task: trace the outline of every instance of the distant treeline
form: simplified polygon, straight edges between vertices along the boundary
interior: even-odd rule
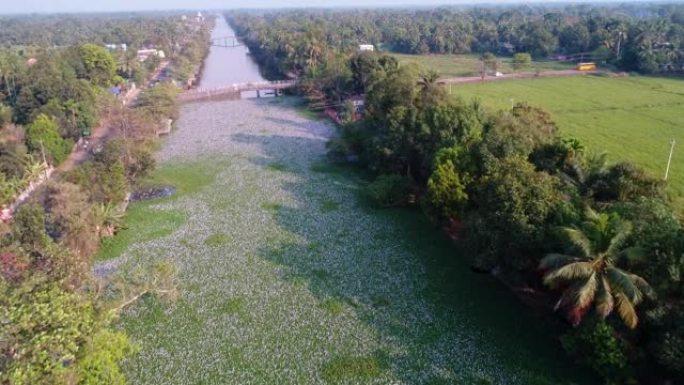
[[[518,52],[530,53],[536,58],[576,55],[575,59],[587,59],[611,63],[623,69],[650,73],[664,71],[682,71],[684,64],[684,4],[630,4],[597,6],[583,5],[558,6],[554,7],[538,6],[414,9],[302,10],[256,13],[229,13],[229,20],[238,33],[256,54],[266,57],[301,48],[301,35],[317,43],[316,50],[334,49],[338,50],[351,49],[360,44],[373,44],[385,50],[415,54],[444,54],[485,53],[512,54]],[[286,63],[293,67],[297,63]]]

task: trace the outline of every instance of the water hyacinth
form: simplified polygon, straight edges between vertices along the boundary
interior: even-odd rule
[[[353,175],[318,172],[311,165],[324,161],[326,140],[335,130],[326,123],[307,120],[280,100],[245,100],[236,102],[215,102],[184,106],[177,129],[164,144],[158,155],[161,168],[193,162],[215,174],[212,182],[193,192],[180,194],[157,205],[158,210],[183,210],[189,217],[171,236],[131,245],[119,261],[130,263],[151,259],[167,259],[177,266],[181,283],[179,300],[166,304],[149,297],[127,310],[121,325],[141,346],[141,353],[124,363],[130,384],[409,384],[464,383],[525,384],[524,374],[503,364],[501,356],[473,322],[457,308],[439,309],[423,295],[429,283],[423,263],[402,238],[393,220],[364,208],[358,200],[359,183]]]

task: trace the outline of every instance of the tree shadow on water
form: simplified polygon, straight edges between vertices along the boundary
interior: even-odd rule
[[[461,248],[448,239],[417,210],[407,209],[374,210],[368,207],[358,195],[363,182],[362,173],[349,167],[311,167],[312,161],[323,159],[322,152],[317,154],[309,149],[322,149],[322,140],[300,137],[237,134],[233,140],[259,146],[264,157],[249,159],[257,166],[266,167],[274,161],[287,165],[286,171],[296,176],[282,181],[281,187],[298,203],[294,206],[279,206],[271,212],[277,225],[297,239],[272,242],[260,248],[259,256],[280,266],[283,271],[282,278],[296,284],[303,284],[331,316],[347,311],[370,329],[379,348],[371,358],[379,374],[388,371],[405,384],[499,384],[510,383],[497,367],[503,367],[518,377],[518,384],[592,384],[597,382],[592,375],[572,364],[553,337],[554,327],[535,317],[510,291],[493,277],[472,273]],[[343,363],[340,367],[322,367],[321,371],[343,371],[353,367]]]

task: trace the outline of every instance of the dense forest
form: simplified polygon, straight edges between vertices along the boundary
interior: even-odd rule
[[[94,17],[17,17],[0,19],[0,40],[9,45],[0,51],[0,202],[3,216],[0,231],[0,384],[122,384],[126,381],[118,365],[124,357],[135,352],[135,345],[126,335],[111,326],[121,310],[143,295],[150,293],[166,297],[173,295],[173,266],[157,265],[142,270],[104,278],[95,278],[92,272],[93,260],[102,239],[113,235],[120,226],[128,195],[137,180],[156,166],[152,154],[160,125],[177,116],[176,95],[179,89],[174,83],[186,84],[187,78],[197,72],[208,50],[208,38],[211,22],[188,21],[180,18],[120,15],[99,15]],[[86,160],[58,169],[79,146],[86,146]],[[109,134],[96,147],[88,148],[88,137],[94,130],[107,128]],[[143,47],[167,50],[165,57],[152,56],[142,61],[135,52]],[[30,197],[16,207],[20,194],[32,190]],[[128,45],[127,49],[105,47],[103,43]]]
[[[328,48],[339,52],[356,48],[360,44],[372,44],[387,51],[417,54],[474,53],[490,53],[506,55],[517,53],[528,53],[538,59],[565,57],[611,63],[625,70],[647,72],[682,71],[684,64],[684,8],[680,5],[631,5],[592,7],[588,5],[539,6],[415,9],[289,11],[258,13],[232,13],[228,15],[235,29],[252,51],[269,70],[285,73],[298,72],[305,61],[314,59]],[[272,62],[291,55],[292,61],[281,65]]]
[[[400,66],[395,58],[378,52],[358,52],[357,43],[372,43],[394,50],[413,52],[500,52],[503,43],[538,56],[604,50],[607,60],[622,68],[653,72],[673,63],[682,64],[682,6],[649,5],[626,7],[514,8],[451,10],[288,11],[268,13],[231,13],[226,15],[259,62],[272,74],[289,74],[300,78],[300,91],[318,107],[337,109],[343,123],[338,137],[327,144],[332,161],[355,162],[376,175],[364,194],[375,207],[416,206],[470,252],[473,271],[493,274],[541,307],[568,321],[560,342],[571,357],[595,370],[609,384],[663,384],[684,382],[684,232],[681,215],[667,196],[664,181],[652,177],[634,163],[610,163],[605,154],[588,152],[580,140],[562,136],[547,112],[521,102],[504,111],[487,111],[478,103],[447,94],[436,73],[411,66]],[[354,95],[364,95],[364,111],[360,114],[351,101]]]

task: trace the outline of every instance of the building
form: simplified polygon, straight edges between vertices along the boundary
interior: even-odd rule
[[[371,52],[375,50],[374,45],[370,44],[362,44],[360,45],[359,46],[359,50],[362,51],[371,51]]]
[[[150,56],[156,56],[160,58],[160,59],[164,59],[165,55],[164,51],[160,50],[152,49],[142,49],[137,51],[137,59],[139,62],[143,62],[147,60]]]
[[[126,43],[121,43],[123,44],[105,44],[104,46],[110,50],[114,51],[118,50],[125,51],[123,52],[127,51],[127,47],[128,48]]]
[[[199,23],[200,23],[204,22],[205,18],[202,14],[201,12],[198,12],[196,17],[196,21]]]

